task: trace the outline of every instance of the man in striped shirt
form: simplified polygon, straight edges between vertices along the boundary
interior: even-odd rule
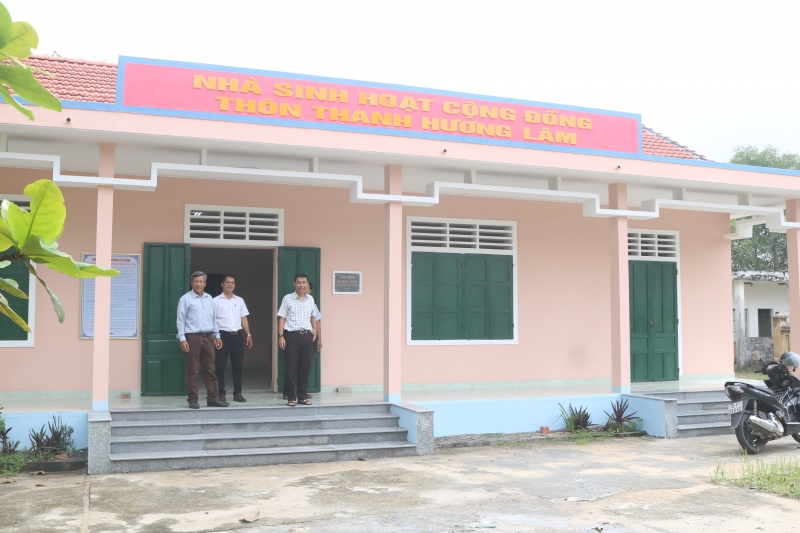
[[[317,323],[314,317],[314,298],[307,294],[308,278],[306,274],[298,273],[294,280],[295,292],[284,296],[278,312],[279,320],[278,327],[279,347],[284,350],[285,366],[285,390],[288,395],[288,406],[295,406],[298,402],[304,405],[311,405],[307,392],[308,380],[313,359]]]

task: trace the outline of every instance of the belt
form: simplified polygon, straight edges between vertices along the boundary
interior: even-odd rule
[[[286,331],[286,334],[291,334],[289,333],[295,334],[299,334],[301,335],[308,334],[312,333],[311,330],[303,329],[298,329],[300,330]]]
[[[234,331],[230,331],[220,330],[220,334],[223,335],[237,335],[243,330],[239,329],[241,330]]]
[[[209,337],[213,336],[213,332],[209,331],[210,332],[203,332],[185,333],[185,336],[202,336]]]

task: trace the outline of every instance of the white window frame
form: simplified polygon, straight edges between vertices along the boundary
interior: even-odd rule
[[[27,323],[31,330],[27,336],[27,340],[0,340],[0,348],[33,348],[35,339],[36,291],[37,278],[33,274],[29,274],[29,285],[28,298],[29,298]],[[0,195],[0,200],[6,199],[12,202],[24,201],[27,202],[31,201],[30,197],[23,195]],[[0,269],[0,277],[2,277],[2,269]]]
[[[227,247],[257,247],[268,248],[282,246],[284,245],[284,226],[285,222],[284,209],[241,206],[204,205],[196,204],[185,204],[184,219],[184,243],[194,244],[219,245]],[[190,237],[190,222],[191,212],[196,210],[227,211],[246,211],[250,213],[278,214],[278,231],[277,240],[273,241],[251,240],[221,239],[194,238]]]
[[[519,291],[518,280],[518,265],[517,254],[518,250],[517,225],[516,221],[469,219],[406,216],[406,235],[406,346],[452,346],[475,345],[515,345],[519,343],[518,295]],[[411,330],[412,312],[412,271],[411,260],[414,251],[425,252],[463,254],[498,255],[512,255],[513,301],[513,339],[477,339],[473,340],[459,339],[437,340],[412,340]],[[412,246],[411,229],[411,223],[420,221],[427,222],[448,222],[452,223],[505,225],[512,226],[512,250],[492,250],[461,248]]]
[[[680,248],[680,231],[633,228],[629,227],[627,232],[634,232],[655,233],[665,235],[674,235],[676,238],[676,252],[675,257],[628,256],[628,261],[661,262],[672,262],[676,263],[677,277],[676,275],[677,293],[678,345],[678,354],[679,378],[683,373],[683,366],[682,357],[683,353],[682,346],[682,327],[683,323],[682,318],[681,283]]]

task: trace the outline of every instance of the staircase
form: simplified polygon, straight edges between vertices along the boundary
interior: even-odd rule
[[[647,396],[673,399],[677,400],[677,429],[679,438],[687,437],[729,434],[733,432],[731,428],[731,417],[728,411],[730,400],[722,389],[687,391],[675,392],[647,392]]]
[[[407,430],[398,425],[398,416],[390,413],[390,403],[369,403],[365,404],[339,404],[289,407],[284,406],[211,408],[189,409],[111,410],[110,462],[112,472],[165,470],[353,460],[361,458],[379,458],[417,455],[417,446],[407,441]]]

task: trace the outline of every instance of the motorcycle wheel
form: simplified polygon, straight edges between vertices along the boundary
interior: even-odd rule
[[[793,439],[799,443],[800,443],[800,434],[793,434],[792,437]]]
[[[735,432],[738,442],[748,455],[755,455],[761,452],[764,448],[767,441],[762,438],[752,434],[751,428],[745,424],[750,417],[750,414],[746,413],[742,418],[738,426],[736,427]]]

